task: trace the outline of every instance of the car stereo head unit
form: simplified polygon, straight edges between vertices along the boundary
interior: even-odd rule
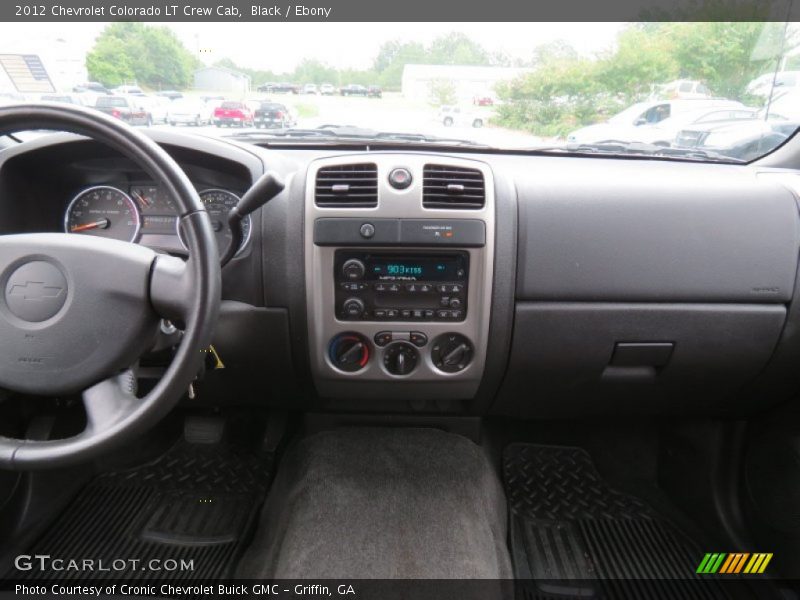
[[[418,253],[400,252],[374,252],[339,250],[336,254],[334,264],[336,315],[341,320],[414,321],[463,321],[466,315],[469,265],[469,256],[467,252]]]

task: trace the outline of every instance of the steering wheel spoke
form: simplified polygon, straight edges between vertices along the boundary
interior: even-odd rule
[[[89,435],[106,430],[113,425],[122,421],[136,410],[140,402],[136,395],[137,380],[133,369],[129,369],[98,383],[85,390],[82,395],[83,402],[87,417],[87,424],[85,433]]]
[[[158,315],[177,324],[182,328],[193,306],[195,292],[192,287],[191,272],[193,265],[190,258],[188,262],[174,256],[161,255],[156,258],[152,269],[150,281],[150,301]]]

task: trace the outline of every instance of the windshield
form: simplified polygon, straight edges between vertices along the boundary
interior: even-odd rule
[[[360,23],[148,23],[134,22],[57,24],[25,22],[5,32],[0,55],[0,102],[46,99],[98,107],[125,106],[127,98],[140,94],[149,114],[147,126],[158,128],[186,127],[167,118],[179,108],[191,107],[202,116],[192,135],[235,136],[247,142],[292,144],[304,139],[343,138],[343,130],[384,139],[470,143],[501,149],[570,149],[588,153],[606,151],[597,145],[613,141],[621,154],[631,142],[675,149],[670,158],[680,157],[682,129],[699,124],[726,125],[726,145],[714,144],[713,157],[741,159],[741,146],[759,136],[759,148],[767,153],[800,127],[800,28],[797,23],[707,22],[596,23],[415,23],[413,28],[398,28],[396,23]],[[697,153],[694,145],[691,159],[712,160],[712,154]],[[33,84],[20,68],[38,73]]]

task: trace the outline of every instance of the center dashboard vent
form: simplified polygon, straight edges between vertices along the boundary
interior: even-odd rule
[[[423,207],[427,208],[454,209],[479,209],[484,207],[485,201],[485,192],[484,177],[482,171],[458,166],[427,164],[423,170]]]
[[[360,163],[323,167],[316,173],[315,202],[318,206],[329,207],[352,207],[363,208],[376,207],[378,202],[377,193],[378,184],[377,165],[373,163]]]

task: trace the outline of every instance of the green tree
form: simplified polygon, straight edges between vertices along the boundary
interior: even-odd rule
[[[332,67],[315,59],[304,59],[296,67],[292,78],[299,83],[310,83],[321,84],[336,81],[338,78],[337,70]]]
[[[650,97],[657,90],[657,86],[679,78],[702,81],[717,96],[749,102],[753,100],[745,95],[747,84],[756,76],[775,68],[782,54],[797,46],[800,34],[791,27],[786,37],[783,23],[723,22],[679,22],[675,23],[648,23],[632,25],[620,31],[614,50],[593,58],[583,58],[565,48],[542,46],[534,53],[535,71],[499,88],[498,92],[505,102],[498,110],[498,121],[508,126],[525,129],[541,135],[563,135],[575,128],[605,119],[634,102]]]
[[[481,45],[460,32],[452,32],[434,39],[428,51],[429,55],[428,62],[432,64],[453,65],[490,65],[492,57]]]
[[[86,58],[86,66],[90,79],[100,82],[105,85],[114,87],[135,79],[135,74],[130,62],[129,57],[125,49],[112,38],[106,37],[98,40],[93,48]]]
[[[154,89],[173,88],[185,88],[191,84],[193,71],[199,64],[196,58],[185,47],[169,28],[162,26],[151,26],[140,23],[112,23],[105,28],[96,41],[94,46],[87,56],[86,63],[90,78],[111,86],[127,82],[135,82],[140,85]]]
[[[430,96],[433,102],[438,105],[449,105],[456,104],[457,100],[456,87],[453,81],[445,79],[438,79],[430,81],[429,86]]]

